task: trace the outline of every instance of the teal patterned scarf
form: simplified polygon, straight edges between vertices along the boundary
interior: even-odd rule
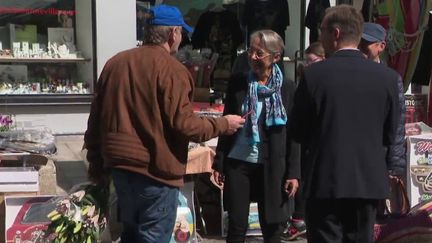
[[[242,110],[243,114],[251,114],[246,118],[245,129],[245,133],[248,138],[250,138],[250,144],[256,144],[260,142],[258,126],[257,107],[259,98],[264,98],[263,111],[265,107],[266,114],[265,121],[266,126],[286,125],[287,119],[287,115],[281,97],[281,88],[283,81],[283,76],[279,66],[273,63],[272,69],[272,73],[266,85],[260,85],[255,75],[250,71],[248,75],[248,92],[242,105]]]

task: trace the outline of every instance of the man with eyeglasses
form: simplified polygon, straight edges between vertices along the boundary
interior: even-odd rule
[[[385,42],[386,35],[386,31],[381,25],[374,23],[366,22],[368,23],[364,23],[363,31],[361,40],[359,45],[359,49],[365,54],[367,58],[376,62],[381,63],[380,56],[384,51],[386,46],[386,40]]]
[[[392,165],[393,170],[389,172],[393,175],[401,177],[405,174],[406,162],[405,132],[405,110],[406,112],[404,90],[402,79],[401,76],[398,80],[400,116],[397,131],[396,141],[395,144],[388,147],[387,156],[387,163]],[[385,64],[380,58],[381,54],[385,51],[386,43],[386,30],[380,24],[368,22],[364,23],[362,37],[359,46],[360,51],[364,53],[367,58],[375,62]]]
[[[291,119],[291,127],[294,137],[306,150],[302,165],[305,177],[304,191],[306,199],[306,214],[307,236],[309,243],[340,243],[353,242],[372,243],[374,234],[373,228],[375,221],[378,201],[387,198],[389,193],[388,170],[393,169],[386,162],[384,148],[395,143],[396,130],[399,117],[398,88],[397,83],[399,76],[394,70],[366,59],[362,52],[357,49],[363,31],[363,18],[360,12],[350,5],[338,5],[327,10],[322,22],[320,38],[326,53],[326,60],[307,67],[297,89]]]

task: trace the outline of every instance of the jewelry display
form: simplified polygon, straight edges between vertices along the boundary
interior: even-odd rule
[[[58,68],[59,63],[51,62],[42,63],[38,65],[42,67],[45,73],[43,78],[27,78],[27,73],[31,70],[23,69],[23,65],[2,65],[0,62],[0,95],[13,94],[90,94],[90,85],[73,77],[62,78],[67,72],[65,67]],[[38,60],[54,59],[71,60],[82,60],[81,52],[77,51],[72,39],[68,34],[61,37],[64,44],[60,44],[48,41],[47,45],[40,43],[30,43],[26,41],[20,42],[12,42],[12,51],[8,49],[4,49],[0,41],[0,58],[7,58],[11,60],[16,59],[28,59],[30,63],[38,63]],[[26,74],[20,76],[19,74]]]

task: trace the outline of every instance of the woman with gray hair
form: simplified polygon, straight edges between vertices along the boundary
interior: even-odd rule
[[[294,196],[298,187],[299,167],[298,148],[291,145],[291,140],[286,128],[295,87],[294,83],[284,78],[280,69],[276,63],[280,60],[284,45],[280,36],[272,30],[258,30],[251,35],[248,56],[250,70],[247,74],[242,73],[234,74],[230,80],[225,104],[224,113],[242,115],[246,120],[244,127],[232,135],[219,137],[214,166],[214,179],[220,186],[224,185],[224,207],[228,212],[229,225],[228,229],[227,242],[244,242],[248,224],[249,205],[251,201],[258,202],[259,220],[265,242],[280,242],[284,223],[288,218],[288,197]]]

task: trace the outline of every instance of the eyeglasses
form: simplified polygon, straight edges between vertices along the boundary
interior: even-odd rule
[[[271,55],[272,54],[259,49],[255,49],[249,48],[248,50],[247,48],[247,53],[252,57],[254,57],[254,54],[256,59],[263,59]]]

